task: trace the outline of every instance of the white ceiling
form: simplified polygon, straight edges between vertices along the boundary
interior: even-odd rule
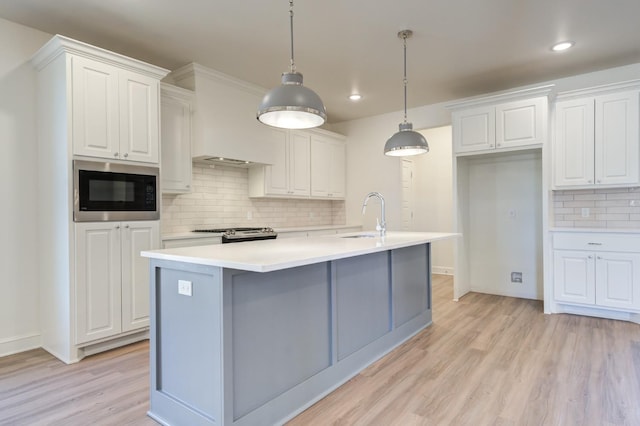
[[[402,77],[402,42],[395,34],[406,27],[415,33],[408,43],[409,107],[456,99],[640,61],[640,0],[296,0],[294,4],[295,59],[298,71],[304,74],[305,84],[319,94],[326,104],[330,123],[400,110],[403,106]],[[188,62],[196,62],[266,88],[278,86],[282,72],[287,71],[289,63],[289,1],[283,0],[1,0],[0,17],[53,34],[58,33],[174,70]],[[552,44],[565,39],[575,40],[576,47],[560,54],[549,51]],[[361,92],[363,99],[355,104],[346,98],[353,91]]]

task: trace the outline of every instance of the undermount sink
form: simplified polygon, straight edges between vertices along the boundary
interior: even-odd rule
[[[341,236],[341,238],[375,238],[379,235],[375,234],[356,234],[358,235],[353,235]]]

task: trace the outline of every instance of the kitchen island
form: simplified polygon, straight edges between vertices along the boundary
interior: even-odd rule
[[[151,322],[150,341],[151,371],[150,416],[164,425],[259,425],[278,424],[290,419],[431,323],[431,277],[430,244],[457,234],[390,232],[383,238],[376,233],[276,240],[146,251],[141,255],[151,258]]]

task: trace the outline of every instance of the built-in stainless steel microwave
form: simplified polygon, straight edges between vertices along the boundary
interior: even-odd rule
[[[73,160],[74,184],[74,222],[99,221],[159,220],[158,192],[159,184],[159,169],[155,167],[139,166],[116,163]]]

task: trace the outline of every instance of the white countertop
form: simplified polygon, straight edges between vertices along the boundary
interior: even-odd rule
[[[150,258],[258,272],[267,272],[383,251],[427,243],[458,236],[461,234],[429,232],[388,232],[384,238],[380,238],[375,231],[316,237],[267,240],[258,241],[156,250],[141,252],[142,256]],[[370,238],[343,238],[341,237],[357,234],[369,234],[377,236]]]
[[[551,227],[549,232],[562,232],[585,233],[601,233],[624,234],[636,234],[640,233],[640,229],[626,228],[582,228],[574,227],[570,228],[564,227]]]

